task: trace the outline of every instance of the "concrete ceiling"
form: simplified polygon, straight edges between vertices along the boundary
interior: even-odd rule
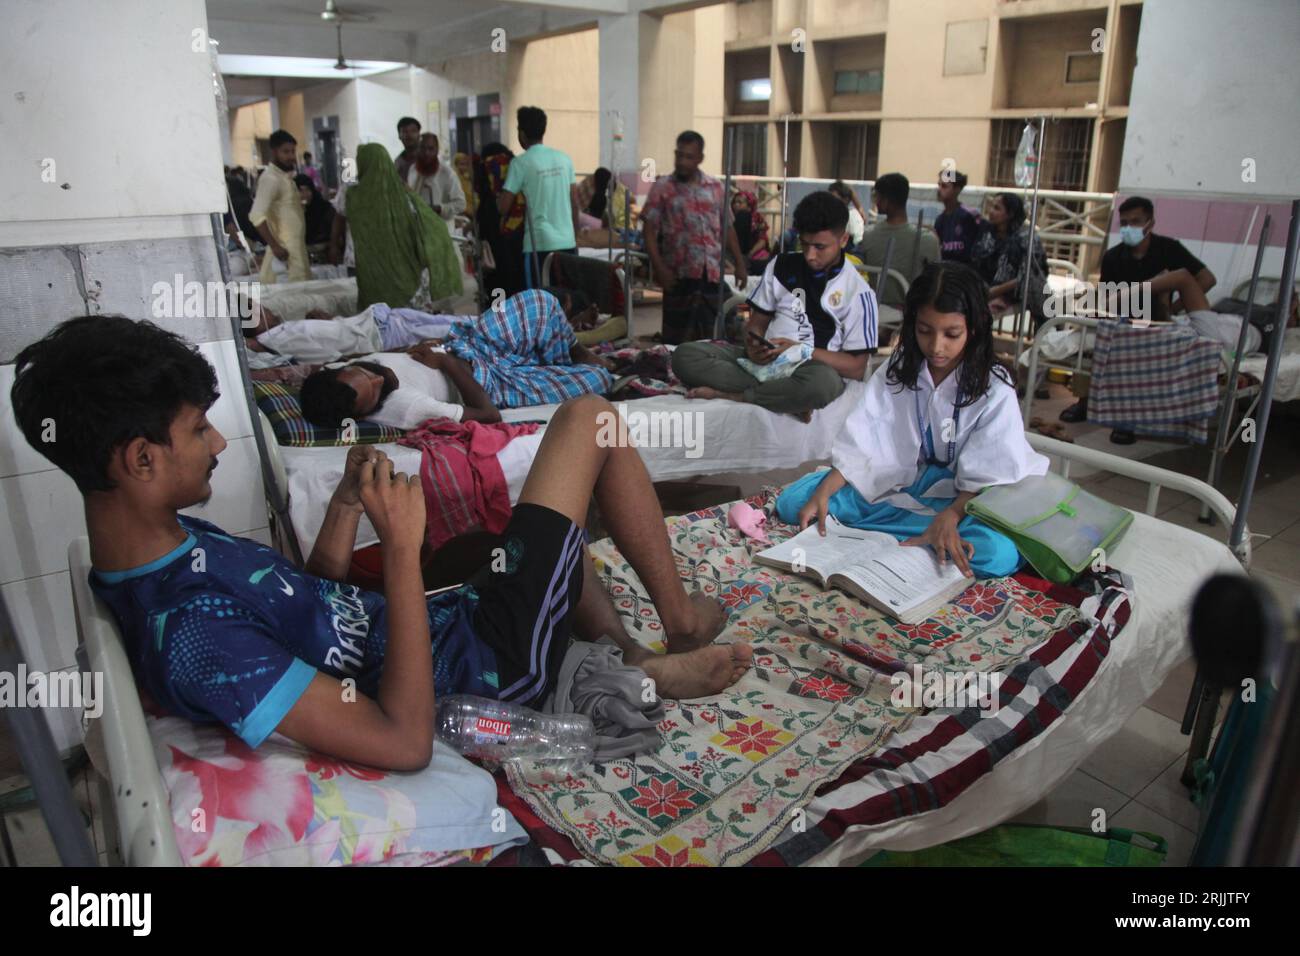
[[[646,6],[634,0],[522,0],[515,2],[460,0],[336,0],[339,12],[371,18],[363,22],[342,22],[342,43],[346,59],[401,61],[421,65],[454,56],[489,49],[495,28],[504,28],[508,40],[594,24],[598,16]],[[337,44],[335,25],[320,18],[326,0],[206,0],[210,35],[220,42],[221,53],[335,58]]]

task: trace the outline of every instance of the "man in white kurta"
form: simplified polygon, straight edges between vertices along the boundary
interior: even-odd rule
[[[267,245],[259,277],[261,283],[270,284],[276,281],[272,260],[277,259],[287,264],[288,273],[286,281],[304,281],[310,279],[310,266],[307,252],[305,215],[300,194],[294,179],[296,171],[296,140],[284,130],[278,130],[270,136],[271,159],[258,182],[255,198],[249,216],[251,223]]]
[[[463,189],[455,172],[448,164],[441,162],[439,155],[439,142],[437,136],[431,133],[421,134],[419,147],[414,161],[409,168],[406,183],[418,195],[442,218],[450,225],[456,216],[464,212],[466,203]]]

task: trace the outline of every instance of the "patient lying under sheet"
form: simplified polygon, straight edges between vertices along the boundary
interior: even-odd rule
[[[248,340],[249,349],[256,352],[268,352],[291,357],[305,363],[318,363],[336,360],[346,356],[406,348],[430,339],[446,339],[455,323],[473,321],[472,317],[429,313],[409,308],[392,308],[382,303],[375,303],[356,315],[332,317],[313,310],[303,320],[280,322],[274,314],[263,309],[263,318],[258,327],[267,327]]]

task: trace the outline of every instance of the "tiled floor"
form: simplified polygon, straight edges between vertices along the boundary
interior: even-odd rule
[[[18,866],[59,866],[59,860],[39,807],[32,805],[4,813],[3,821]],[[71,779],[74,796],[101,866],[107,865],[107,851],[99,808],[98,790],[93,781],[93,770],[86,768]],[[7,792],[14,781],[25,783],[23,779],[10,777],[8,781],[0,782],[0,794]],[[0,840],[0,863],[3,863],[3,844]]]
[[[1193,849],[1199,814],[1180,781],[1189,741],[1178,730],[1196,670],[1191,660],[1173,671],[1162,686],[1114,737],[1104,742],[1054,792],[1015,819],[1022,821],[1067,826],[1089,826],[1096,807],[1106,811],[1108,825],[1155,832],[1169,842],[1166,865],[1185,865]],[[1265,584],[1284,607],[1294,607],[1300,597],[1300,419],[1286,406],[1275,409],[1266,438],[1247,524],[1254,542],[1251,575]],[[1065,426],[1070,437],[1096,448],[1204,479],[1208,472],[1210,455],[1207,449],[1144,441],[1130,447],[1111,444],[1107,430],[1081,424]],[[1226,541],[1228,529],[1198,521],[1199,506],[1186,495],[1162,491],[1156,512],[1162,519]],[[1101,497],[1134,510],[1146,510],[1146,486],[1121,476],[1102,475],[1075,479]],[[1227,457],[1219,487],[1231,501],[1238,501],[1249,450],[1243,444]],[[1052,399],[1034,403],[1034,414],[1055,422],[1060,410],[1074,400],[1065,388],[1052,386]]]
[[[1022,821],[1076,827],[1090,826],[1097,807],[1105,812],[1108,825],[1154,832],[1169,841],[1167,865],[1184,865],[1190,859],[1198,823],[1197,812],[1179,781],[1189,739],[1179,734],[1179,723],[1195,671],[1190,662],[1178,668],[1114,737],[1101,744],[1055,791],[1015,819]],[[1279,600],[1294,608],[1300,593],[1300,417],[1284,406],[1270,424],[1249,521],[1254,538],[1253,575],[1268,586]],[[1129,447],[1110,444],[1107,431],[1086,424],[1066,426],[1075,441],[1187,474],[1205,477],[1209,461],[1208,451],[1165,443],[1141,442]],[[19,863],[29,865],[58,863],[38,810],[33,808],[6,815],[6,826]],[[1145,510],[1146,488],[1121,476],[1074,476],[1106,499],[1136,510]],[[1199,523],[1196,508],[1185,495],[1163,492],[1158,507],[1159,517],[1225,541],[1227,529]],[[716,476],[709,481],[730,497],[738,487],[746,495],[764,484],[789,481],[794,471],[764,475]],[[105,850],[94,792],[84,772],[76,780],[77,798],[91,823],[91,833],[102,862]],[[1236,502],[1247,455],[1243,446],[1227,459],[1220,488]],[[4,726],[0,723],[0,796],[13,788],[12,772],[16,767]],[[1072,398],[1062,386],[1052,386],[1052,398],[1035,404],[1035,413],[1052,422]],[[712,503],[679,486],[673,490],[672,512]]]

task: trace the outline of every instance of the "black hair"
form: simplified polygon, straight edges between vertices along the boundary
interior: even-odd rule
[[[1006,211],[1007,217],[1006,229],[1008,234],[1016,234],[1027,219],[1023,198],[1016,193],[1006,192],[996,194],[995,198],[1000,199]]]
[[[676,139],[676,145],[681,146],[684,144],[693,144],[697,145],[702,153],[705,147],[705,142],[703,136],[696,131],[688,129],[680,133]]]
[[[547,115],[541,108],[529,106],[524,106],[517,109],[517,124],[519,128],[531,142],[540,142],[544,137],[547,126]]]
[[[409,116],[403,116],[397,123],[396,128],[399,133],[407,126],[413,125],[418,129],[422,129],[421,124],[416,118]]]
[[[304,163],[310,164],[313,155],[309,152],[304,152],[303,159]]]
[[[911,285],[905,300],[898,345],[890,356],[886,373],[886,383],[914,390],[922,367],[927,362],[916,336],[916,321],[921,308],[929,306],[939,313],[961,313],[966,317],[967,338],[961,358],[958,383],[959,407],[970,405],[990,390],[995,376],[1011,386],[1010,373],[996,360],[992,330],[993,319],[988,304],[988,287],[978,273],[967,264],[949,261],[928,263]]]
[[[875,182],[873,188],[877,196],[885,199],[897,206],[905,206],[908,200],[910,189],[910,184],[907,178],[901,173],[887,173],[879,177]]]
[[[480,155],[481,159],[486,159],[492,156],[500,154],[505,154],[513,156],[513,152],[506,146],[499,142],[491,142],[483,146],[480,151]]]
[[[851,189],[843,180],[837,180],[827,187],[827,190],[841,199],[846,202],[851,202],[853,194]]]
[[[119,315],[90,315],[69,319],[21,351],[15,361],[15,378],[10,394],[16,420],[29,444],[73,479],[81,493],[113,490],[107,469],[114,450],[140,436],[154,444],[170,446],[170,427],[185,403],[207,411],[219,396],[215,372],[193,345],[147,321],[135,321]],[[48,425],[55,429],[52,440],[44,440]]]
[[[565,312],[566,318],[570,318],[592,305],[591,297],[582,290],[556,286],[549,286],[541,290],[555,297]]]
[[[968,182],[968,176],[960,171],[944,169],[940,173],[939,182],[951,182],[956,185],[959,194],[966,186]]]
[[[285,144],[297,144],[297,140],[289,133],[283,129],[278,129],[271,134],[269,138],[269,147],[274,150]]]
[[[598,219],[603,219],[607,210],[609,197],[608,192],[612,173],[608,168],[598,167],[593,174],[593,193],[587,207],[584,211],[588,214]]]
[[[796,233],[802,236],[829,230],[834,233],[843,233],[848,226],[848,208],[844,201],[828,190],[818,190],[804,197],[795,208],[793,215],[793,225]]]
[[[300,390],[299,399],[304,417],[314,425],[324,428],[341,428],[344,419],[364,417],[356,414],[357,391],[337,379],[345,367],[320,369],[303,380]],[[359,367],[386,378],[386,367],[372,362],[356,361],[346,367]],[[371,412],[381,407],[393,387],[387,380],[381,391],[379,402]]]
[[[1121,214],[1136,209],[1142,209],[1146,214],[1148,221],[1154,219],[1154,208],[1153,204],[1149,199],[1139,196],[1131,196],[1125,200],[1119,207],[1118,212]]]
[[[309,187],[315,194],[316,190],[315,184],[308,175],[301,173],[294,175],[294,181],[297,187]]]

